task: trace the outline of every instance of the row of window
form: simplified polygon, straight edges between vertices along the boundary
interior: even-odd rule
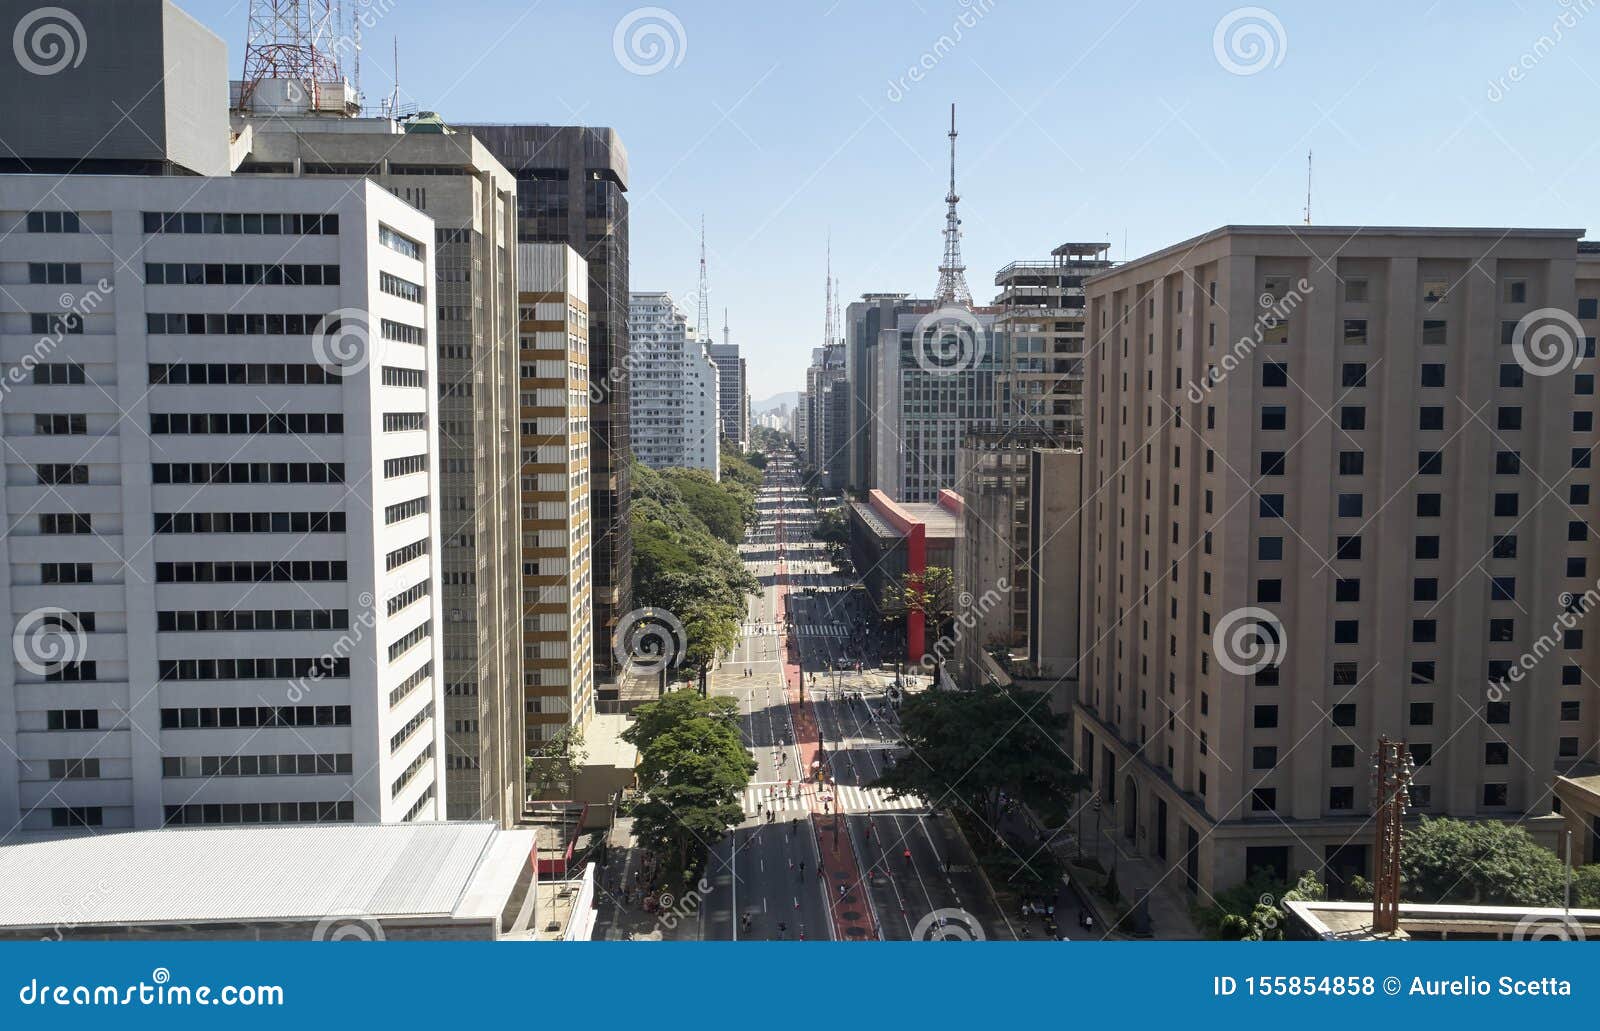
[[[417,601],[431,594],[431,579],[425,579],[387,599],[386,605],[387,613],[391,617]]]
[[[411,735],[431,719],[434,713],[434,704],[431,700],[425,705],[398,731],[391,737],[390,748],[391,755],[401,747]]]
[[[349,629],[348,609],[236,609],[232,610],[162,610],[157,612],[157,629],[161,632],[228,632]]]
[[[381,290],[394,296],[418,303],[423,303],[425,299],[425,292],[422,286],[385,271],[380,271],[379,284]]]
[[[154,517],[155,534],[264,533],[343,533],[347,526],[346,512],[341,511],[322,512],[196,512],[156,513]]]
[[[304,336],[327,333],[331,324],[327,314],[309,313],[163,313],[151,312],[146,315],[148,335],[187,335]]]
[[[317,364],[283,363],[150,363],[149,368],[149,382],[153,385],[235,385],[254,384],[283,385],[306,385],[339,384],[343,377],[341,370]]]
[[[355,822],[354,801],[320,802],[212,803],[172,805],[164,806],[164,826],[299,823]]]
[[[201,681],[263,679],[347,679],[351,668],[349,658],[324,655],[318,657],[190,659],[171,659],[158,661],[158,678],[163,681]]]
[[[156,581],[162,583],[262,583],[285,582],[342,582],[347,580],[347,562],[340,560],[297,561],[277,561],[197,562],[156,562]]]
[[[401,367],[383,366],[381,372],[381,380],[383,385],[404,387],[423,388],[427,387],[427,373],[423,370]]]
[[[150,263],[145,264],[145,280],[147,285],[233,285],[256,286],[335,286],[340,284],[340,265],[333,264],[188,263]]]
[[[147,234],[228,235],[337,235],[339,231],[339,216],[334,214],[272,213],[212,213],[192,212],[143,212],[143,230]]]
[[[201,777],[296,776],[348,774],[354,770],[352,753],[293,753],[289,754],[190,756],[162,756],[162,776],[168,778]]]
[[[400,476],[426,472],[428,468],[427,457],[426,453],[385,460],[383,466],[383,477],[387,479]]]
[[[152,482],[156,484],[271,484],[344,483],[345,463],[297,462],[199,463],[157,463],[152,465]]]
[[[427,513],[429,509],[429,498],[425,495],[416,498],[386,506],[384,510],[384,523],[388,525]]]
[[[1290,386],[1289,363],[1282,361],[1265,361],[1262,365],[1262,387],[1267,388],[1281,388]],[[1367,387],[1368,364],[1362,362],[1342,363],[1341,370],[1341,387],[1348,389]],[[1446,365],[1442,363],[1423,363],[1419,370],[1419,386],[1423,388],[1444,388],[1446,384]],[[1583,396],[1592,395],[1594,391],[1594,374],[1581,373],[1574,376],[1573,394]],[[1513,386],[1520,386],[1522,381],[1520,376],[1516,376]],[[1502,385],[1506,385],[1507,377],[1503,374]]]
[[[422,430],[426,428],[426,412],[385,412],[382,417],[382,432],[393,432]]]
[[[388,646],[388,661],[392,662],[410,649],[428,638],[431,633],[431,620],[426,620]]]
[[[418,686],[430,678],[433,670],[431,658],[423,664],[389,693],[389,704],[391,709],[402,700]]]
[[[174,707],[161,709],[161,728],[166,729],[204,729],[328,727],[347,727],[351,725],[351,707],[347,705],[311,706]]]
[[[152,413],[150,417],[151,433],[181,435],[340,434],[344,432],[344,418],[342,413]]]
[[[380,320],[380,330],[383,339],[391,341],[416,345],[426,345],[426,333],[425,328],[414,326],[385,318]]]
[[[385,556],[386,571],[390,571],[430,553],[430,538],[423,538],[389,552]]]

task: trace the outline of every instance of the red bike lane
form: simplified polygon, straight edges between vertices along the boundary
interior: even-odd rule
[[[825,814],[819,792],[812,794],[812,819],[818,842],[824,880],[836,935],[841,941],[877,941],[879,935],[866,894],[865,880],[847,833],[842,833],[837,812]],[[813,713],[805,703],[798,635],[786,631],[784,665],[785,697],[790,709],[801,759],[805,769],[814,781],[818,770],[823,769],[819,727]],[[776,581],[776,612],[779,625],[787,625],[788,588],[784,522],[780,514],[776,526],[779,550]]]

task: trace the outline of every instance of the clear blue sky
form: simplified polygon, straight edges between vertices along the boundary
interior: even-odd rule
[[[1088,3],[1042,0],[665,0],[682,27],[680,60],[651,75],[632,74],[613,53],[614,30],[639,4],[601,0],[371,0],[379,22],[368,34],[363,79],[369,99],[389,92],[391,38],[399,35],[403,96],[450,119],[600,124],[618,128],[631,157],[632,286],[687,295],[696,289],[699,215],[708,222],[713,323],[719,334],[723,306],[748,357],[754,399],[797,388],[823,327],[824,237],[832,227],[834,268],[846,301],[866,291],[932,292],[940,253],[949,103],[958,102],[965,255],[975,296],[989,299],[994,271],[1009,260],[1042,256],[1065,239],[1108,239],[1116,256],[1141,254],[1225,223],[1296,223],[1303,217],[1306,149],[1316,150],[1314,220],[1323,224],[1575,226],[1600,236],[1595,216],[1600,164],[1600,13],[1582,1],[1267,3],[1282,30],[1255,18],[1268,34],[1267,66],[1251,75],[1231,74],[1214,51],[1215,29],[1237,4],[1186,0]],[[237,76],[245,30],[245,0],[178,0],[227,40]],[[1223,50],[1242,67],[1251,53]],[[931,63],[920,83],[906,72]]]

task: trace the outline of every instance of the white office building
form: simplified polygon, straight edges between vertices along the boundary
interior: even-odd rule
[[[131,175],[0,175],[0,349],[5,485],[0,494],[0,602],[16,627],[12,653],[0,667],[0,820],[17,836],[167,825],[432,820],[445,816],[440,646],[436,351],[433,308],[423,301],[434,278],[432,219],[370,181]]]
[[[690,334],[687,316],[666,292],[635,292],[630,295],[630,344],[631,410],[634,457],[651,468],[701,468],[720,478],[719,386],[717,366],[708,355],[705,342]]]

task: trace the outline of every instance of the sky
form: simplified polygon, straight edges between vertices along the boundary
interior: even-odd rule
[[[723,309],[747,359],[753,400],[798,388],[824,329],[826,245],[844,302],[870,291],[933,292],[941,255],[950,103],[957,104],[963,250],[976,300],[992,298],[994,271],[1011,260],[1043,257],[1064,240],[1106,240],[1117,258],[1142,255],[1224,224],[1299,223],[1305,219],[1308,150],[1313,151],[1312,221],[1326,225],[1572,226],[1600,236],[1595,216],[1600,148],[1600,0],[1274,2],[1263,8],[1190,0],[1084,3],[1052,0],[669,0],[659,8],[604,0],[366,0],[362,86],[371,102],[393,89],[393,44],[398,39],[401,99],[454,120],[606,125],[617,128],[630,156],[631,287],[689,297],[697,292],[700,218],[706,221],[712,329],[720,340]],[[246,0],[177,0],[224,39],[237,77],[246,33]]]

